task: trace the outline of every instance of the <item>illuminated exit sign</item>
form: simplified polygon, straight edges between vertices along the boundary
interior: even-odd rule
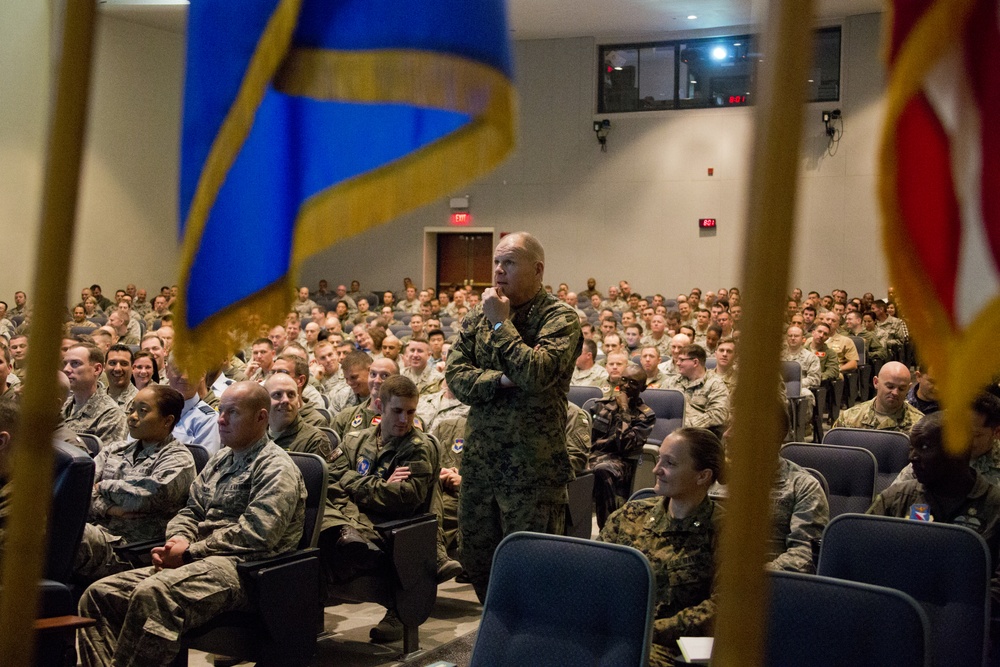
[[[472,218],[471,214],[467,212],[452,212],[450,218],[450,224],[456,226],[467,226],[471,224]]]

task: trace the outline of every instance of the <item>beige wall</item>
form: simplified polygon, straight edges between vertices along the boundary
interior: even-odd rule
[[[78,298],[80,288],[98,281],[108,292],[131,281],[152,290],[175,281],[177,158],[183,66],[183,36],[100,15],[97,33],[89,119],[69,294]],[[0,54],[5,64],[0,70],[0,173],[0,235],[3,239],[4,270],[0,276],[0,299],[10,302],[16,289],[31,291],[47,116],[46,59],[34,45],[43,43],[48,30],[46,3],[4,3],[0,15]]]
[[[539,235],[547,249],[547,279],[581,288],[590,274],[603,286],[624,276],[639,291],[675,292],[699,284],[704,290],[738,282],[745,220],[745,194],[748,182],[752,108],[613,115],[607,153],[600,153],[593,131],[595,41],[586,39],[520,41],[516,47],[522,117],[516,156],[482,181],[454,194],[471,194],[474,223],[504,232],[526,229]],[[152,290],[175,281],[177,159],[184,49],[183,36],[102,15],[70,294],[96,280],[108,291],[131,280]],[[885,269],[878,243],[873,181],[883,78],[878,56],[879,18],[871,14],[844,22],[843,96],[838,105],[844,112],[846,131],[836,156],[827,157],[819,111],[835,105],[808,105],[807,112],[794,282],[806,288],[885,291]],[[28,287],[32,272],[45,110],[44,62],[25,56],[22,50],[45,37],[47,19],[34,3],[5,3],[0,15],[0,56],[14,65],[0,70],[0,231],[4,240],[4,270],[0,276],[0,298],[10,300],[15,289]],[[366,288],[398,287],[402,276],[422,276],[423,228],[446,225],[448,210],[444,196],[440,201],[327,251],[305,265],[303,280],[313,286],[320,277],[335,283],[358,278]],[[699,236],[697,218],[717,217],[720,226],[715,236]]]

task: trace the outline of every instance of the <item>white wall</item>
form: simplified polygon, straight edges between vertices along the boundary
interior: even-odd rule
[[[538,235],[547,248],[547,279],[581,288],[591,274],[603,285],[627,277],[638,291],[676,292],[697,285],[707,290],[739,281],[752,118],[752,108],[613,115],[607,153],[601,153],[593,133],[596,43],[585,39],[518,41],[516,51],[521,107],[520,141],[514,157],[480,182],[454,194],[470,194],[475,224],[507,231],[526,229]],[[176,281],[177,172],[184,36],[101,15],[94,84],[70,293],[98,281],[109,291],[131,280],[151,290]],[[844,22],[841,102],[847,129],[835,157],[827,157],[819,110],[835,105],[808,105],[794,281],[805,288],[885,291],[885,269],[878,240],[874,180],[883,78],[879,55],[879,16],[852,17]],[[14,289],[30,288],[38,210],[46,105],[45,60],[29,54],[31,45],[44,42],[48,27],[43,3],[3,3],[0,25],[0,101],[0,224],[4,271],[0,272],[0,299],[11,300]],[[358,278],[366,288],[399,287],[402,276],[422,276],[423,228],[445,225],[449,211],[444,196],[440,201],[327,251],[306,264],[302,281],[313,286],[321,277],[336,283]],[[701,237],[695,225],[699,216],[719,219],[717,236]]]

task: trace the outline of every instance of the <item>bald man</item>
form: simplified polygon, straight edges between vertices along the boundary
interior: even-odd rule
[[[460,336],[448,357],[445,380],[457,398],[470,406],[463,461],[460,518],[462,563],[481,601],[485,597],[494,550],[505,535],[522,530],[562,534],[567,502],[567,484],[574,476],[566,446],[567,397],[574,364],[581,350],[582,336],[579,318],[574,310],[543,289],[544,249],[531,234],[520,232],[505,236],[495,248],[493,286],[484,291],[481,302],[462,321]]]
[[[924,414],[909,404],[905,400],[911,381],[910,370],[900,362],[887,362],[873,381],[876,392],[875,398],[841,412],[833,427],[847,427],[899,431],[909,434],[910,429]]]

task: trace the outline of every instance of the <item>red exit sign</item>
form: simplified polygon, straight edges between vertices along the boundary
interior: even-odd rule
[[[712,218],[704,218],[699,220],[699,229],[712,229],[716,228],[717,224],[716,219]]]
[[[457,226],[467,226],[471,224],[472,218],[471,214],[467,212],[453,212],[450,217],[451,224]]]

